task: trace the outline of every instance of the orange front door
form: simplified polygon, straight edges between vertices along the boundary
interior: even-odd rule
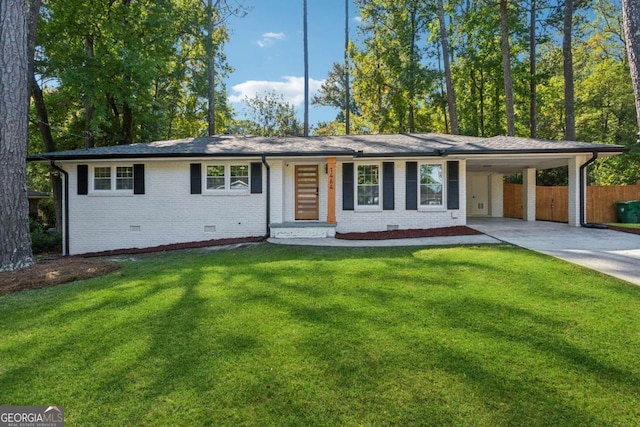
[[[319,220],[319,196],[318,165],[295,165],[295,220]]]

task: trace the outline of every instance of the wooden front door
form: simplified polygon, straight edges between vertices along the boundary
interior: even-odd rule
[[[295,165],[295,220],[318,220],[319,216],[319,200],[318,165]]]

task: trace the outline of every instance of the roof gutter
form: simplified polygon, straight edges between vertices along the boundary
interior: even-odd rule
[[[262,153],[261,159],[266,169],[266,233],[263,237],[264,241],[270,237],[270,207],[271,203],[270,196],[270,191],[271,187],[270,182],[270,166],[266,159],[266,155]]]
[[[63,255],[68,256],[69,254],[69,212],[69,177],[68,173],[58,166],[56,165],[54,160],[50,160],[50,165],[54,170],[58,171],[63,174],[64,178],[64,198],[63,202],[64,206],[63,225],[64,244],[64,248]]]
[[[598,154],[597,150],[592,152],[592,157],[579,167],[580,183],[580,226],[588,228],[606,229],[607,227],[602,224],[587,224],[585,216],[586,206],[586,168],[598,158]]]

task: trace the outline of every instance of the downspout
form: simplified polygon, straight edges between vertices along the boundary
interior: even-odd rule
[[[587,224],[585,216],[586,204],[586,168],[598,158],[598,153],[594,151],[591,158],[579,167],[580,183],[580,225],[583,227],[589,228],[606,229],[607,227],[602,224]]]
[[[262,154],[262,162],[266,168],[266,182],[267,180],[266,187],[266,233],[263,237],[263,240],[267,240],[270,236],[270,177],[270,166],[266,160],[266,155]]]
[[[58,166],[56,165],[54,160],[50,160],[50,166],[54,169],[62,173],[64,177],[64,202],[63,200],[64,208],[63,229],[64,241],[64,251],[63,255],[68,257],[69,253],[69,190],[69,177],[68,173]]]

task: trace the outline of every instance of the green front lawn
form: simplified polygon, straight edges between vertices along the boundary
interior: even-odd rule
[[[608,425],[635,426],[640,424],[640,288],[548,257],[509,246],[492,246],[430,249],[412,248],[353,249],[290,247],[262,244],[235,250],[214,252],[190,251],[140,257],[139,261],[126,261],[122,270],[103,278],[0,297],[0,405],[64,405],[67,426],[107,425],[225,425],[294,426],[327,425],[596,426]]]

